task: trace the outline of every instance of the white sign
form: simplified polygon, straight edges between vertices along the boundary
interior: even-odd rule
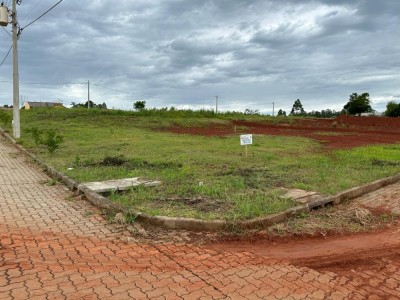
[[[248,134],[246,135],[241,135],[240,138],[240,142],[242,146],[245,145],[251,145],[252,143],[252,134]]]

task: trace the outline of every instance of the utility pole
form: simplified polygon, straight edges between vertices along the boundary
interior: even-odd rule
[[[272,102],[273,106],[272,116],[274,116],[274,104],[276,103]]]
[[[217,115],[218,112],[218,100],[219,96],[215,96],[216,100],[216,108],[215,111]]]
[[[87,94],[88,94],[87,99],[88,104],[87,105],[88,110],[90,107],[90,83],[88,79]]]
[[[18,28],[17,19],[16,0],[12,0],[12,29],[13,51],[13,134],[14,138],[20,138],[20,120],[19,99],[19,82],[18,59]]]

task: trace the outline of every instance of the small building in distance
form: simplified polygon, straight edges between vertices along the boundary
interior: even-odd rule
[[[28,110],[33,108],[44,107],[51,107],[64,108],[64,107],[62,103],[50,102],[34,102],[26,101],[23,108]]]

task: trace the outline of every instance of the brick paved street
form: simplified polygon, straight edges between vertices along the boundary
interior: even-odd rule
[[[0,299],[348,299],[400,299],[400,258],[399,227],[388,236],[388,241],[380,241],[381,246],[387,242],[390,253],[381,258],[378,253],[374,262],[378,269],[353,270],[349,272],[331,271],[328,266],[313,269],[247,251],[225,250],[187,244],[127,242],[120,238],[127,235],[106,222],[93,207],[84,201],[78,199],[62,185],[48,185],[49,178],[32,164],[0,136]],[[400,191],[400,183],[379,191],[379,195],[386,197]],[[374,195],[368,195],[369,202]]]

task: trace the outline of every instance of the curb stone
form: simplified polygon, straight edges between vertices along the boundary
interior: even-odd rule
[[[41,160],[27,150],[16,142],[10,135],[1,128],[0,129],[0,133],[10,141],[16,148],[35,161],[38,165],[42,167],[47,174],[51,177],[56,179],[61,182],[66,186],[72,191],[78,191],[78,193],[83,193],[89,202],[90,202],[97,207],[103,209],[112,209],[118,211],[122,211],[122,209],[108,199],[101,195],[92,191],[64,174],[47,165]]]
[[[400,181],[400,174],[377,180],[373,182],[346,190],[335,195],[323,197],[302,205],[291,208],[283,212],[274,214],[264,217],[260,217],[249,220],[239,221],[233,223],[225,220],[204,220],[191,218],[155,216],[129,211],[120,207],[107,198],[93,191],[62,173],[47,165],[19,144],[6,132],[0,126],[0,133],[10,141],[15,147],[28,156],[41,166],[50,177],[57,179],[73,191],[84,194],[88,201],[97,207],[103,209],[113,210],[136,215],[136,219],[140,222],[160,226],[171,229],[177,229],[195,231],[218,231],[226,229],[232,226],[243,229],[255,229],[273,225],[282,222],[291,217],[330,205],[336,205],[343,202],[363,195],[379,189],[383,187]]]

